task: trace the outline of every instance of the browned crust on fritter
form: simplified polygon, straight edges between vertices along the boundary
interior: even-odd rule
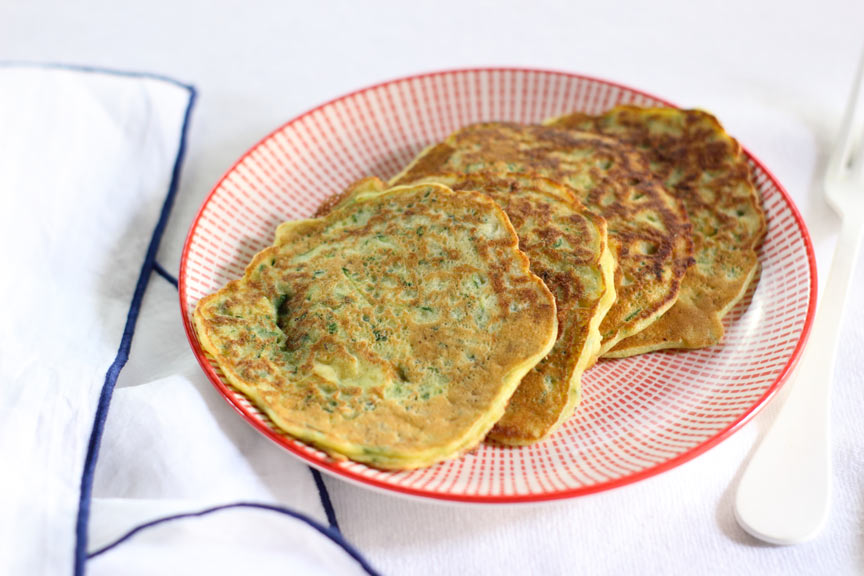
[[[486,196],[475,192],[455,193],[442,186],[429,184],[361,195],[326,217],[280,225],[275,244],[255,256],[243,277],[199,301],[192,318],[203,348],[215,357],[228,380],[255,403],[281,429],[332,454],[389,469],[422,467],[460,454],[478,443],[503,413],[508,400],[524,375],[555,345],[556,313],[553,295],[529,268],[528,258],[518,250],[518,239],[505,213]],[[482,278],[481,284],[464,284],[475,276]]]
[[[356,194],[366,192],[380,191],[386,188],[383,182],[377,177],[367,177],[358,180],[352,183],[343,191],[327,198],[322,203],[317,209],[314,215],[316,218],[325,216],[341,204],[345,203],[350,198]]]
[[[721,318],[741,298],[758,268],[757,249],[765,235],[766,224],[758,193],[753,185],[749,167],[737,141],[729,136],[714,116],[700,110],[648,109],[630,106],[619,106],[600,116],[574,114],[554,120],[552,125],[581,131],[588,130],[616,137],[640,149],[649,158],[652,171],[666,184],[668,190],[682,201],[693,227],[695,265],[686,273],[678,301],[666,314],[644,331],[618,344],[608,355],[618,357],[667,348],[701,348],[721,342],[723,332]]]
[[[621,339],[639,332],[672,306],[677,297],[681,280],[692,262],[693,249],[689,223],[681,203],[673,198],[653,176],[641,154],[613,139],[595,134],[542,126],[530,126],[511,123],[487,123],[468,126],[449,136],[446,141],[429,148],[390,183],[400,184],[419,180],[428,174],[442,171],[533,172],[568,185],[576,191],[580,201],[606,219],[610,244],[619,266],[620,276],[615,280],[618,299],[601,326],[605,350]]]
[[[558,316],[558,338],[551,352],[524,377],[509,402],[506,412],[486,438],[504,444],[529,444],[544,438],[573,413],[578,401],[582,371],[596,359],[600,343],[597,325],[610,306],[604,296],[613,286],[608,285],[601,258],[607,251],[606,221],[582,206],[572,189],[548,179],[528,174],[442,173],[427,176],[421,182],[438,182],[457,190],[472,190],[487,194],[506,212],[519,237],[520,249],[529,257],[531,271],[542,279],[555,297]]]

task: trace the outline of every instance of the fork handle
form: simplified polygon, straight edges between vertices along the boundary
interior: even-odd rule
[[[830,502],[831,472],[830,435],[830,391],[842,314],[864,230],[864,218],[855,213],[844,219],[824,292],[819,305],[807,346],[795,375],[793,385],[780,413],[753,456],[741,479],[736,496],[735,507],[737,521],[748,533],[767,542],[784,545],[799,543],[815,537],[827,521]]]

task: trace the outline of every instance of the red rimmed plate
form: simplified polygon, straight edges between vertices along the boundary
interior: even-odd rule
[[[385,472],[352,462],[337,462],[321,452],[283,434],[239,392],[227,384],[215,363],[202,351],[189,321],[197,300],[241,275],[255,253],[271,243],[276,225],[286,220],[309,217],[323,200],[364,175],[393,176],[422,149],[467,123],[495,120],[535,122],[571,111],[598,113],[617,104],[670,105],[663,100],[614,83],[568,73],[523,69],[473,69],[432,73],[387,82],[343,96],[291,120],[258,143],[231,168],[207,197],[189,231],[180,266],[180,302],[187,334],[196,357],[216,388],[254,428],[307,462],[340,478],[406,495],[471,502],[527,502],[579,496],[631,483],[677,466],[722,441],[754,415],[777,390],[795,364],[810,327],[816,300],[815,258],[807,230],[795,206],[776,179],[748,152],[768,220],[768,232],[761,254],[761,281],[727,317],[725,343],[705,350],[651,354],[599,363],[583,377],[583,399],[577,414],[549,439],[534,446],[513,449],[484,445],[461,458],[410,472]]]

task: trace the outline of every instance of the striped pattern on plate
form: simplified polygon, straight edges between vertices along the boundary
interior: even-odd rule
[[[670,105],[665,101],[613,83],[567,73],[521,69],[475,69],[432,73],[388,82],[343,96],[291,120],[258,143],[233,166],[207,197],[189,232],[179,273],[181,308],[192,348],[215,387],[258,430],[310,464],[344,479],[406,495],[471,502],[525,502],[570,497],[605,490],[657,474],[697,456],[736,430],[776,392],[796,361],[811,322],[815,304],[815,258],[804,223],[783,188],[755,158],[749,156],[766,211],[768,232],[761,254],[761,281],[726,318],[726,338],[722,346],[683,353],[669,352],[601,362],[584,375],[582,407],[558,432],[541,444],[517,449],[483,445],[461,458],[410,472],[385,472],[351,462],[336,462],[321,452],[282,434],[241,394],[225,382],[216,364],[202,352],[189,322],[196,301],[241,274],[255,253],[270,243],[276,226],[285,220],[309,217],[323,200],[362,176],[376,175],[386,179],[402,169],[423,148],[468,123],[496,120],[535,122],[571,111],[599,113],[617,104]]]

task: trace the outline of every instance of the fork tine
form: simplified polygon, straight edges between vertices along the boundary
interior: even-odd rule
[[[838,137],[830,158],[826,172],[826,179],[830,180],[838,178],[853,165],[859,172],[863,163],[861,157],[864,150],[861,139],[861,135],[857,129],[856,112],[860,112],[858,105],[861,95],[861,87],[864,80],[864,49],[859,59],[857,70],[850,97],[846,108]]]

